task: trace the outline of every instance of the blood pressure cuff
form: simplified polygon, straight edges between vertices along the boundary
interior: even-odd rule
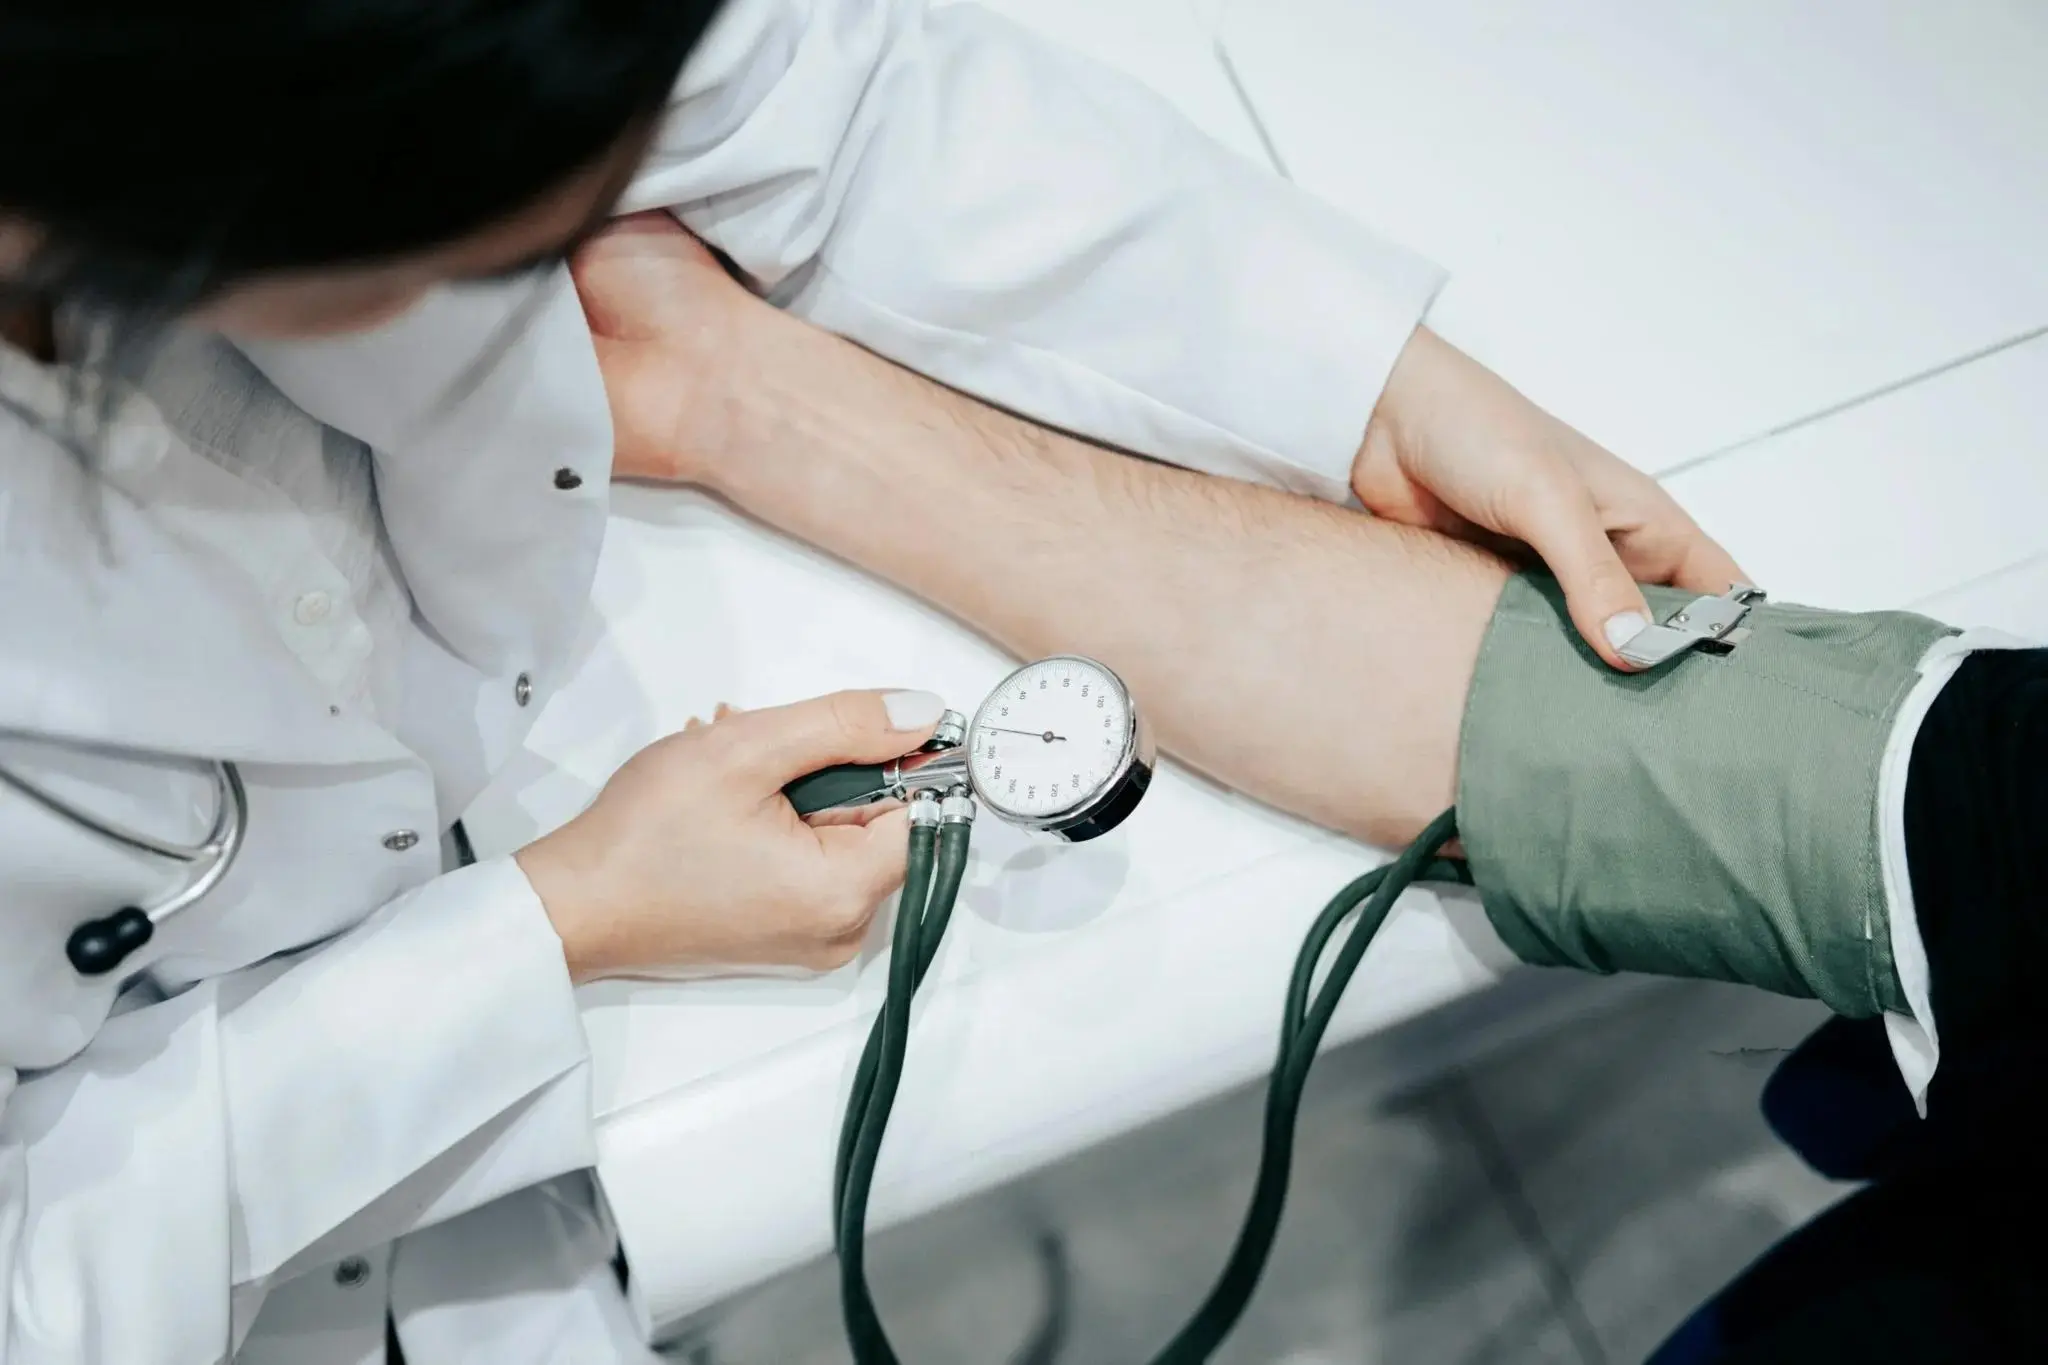
[[[1849,1018],[1908,1011],[1894,968],[1880,857],[1878,776],[1893,725],[1929,648],[1952,629],[1906,613],[1847,614],[1765,603],[1751,607],[1746,638],[1724,655],[1693,650],[1651,672],[1625,675],[1608,667],[1579,639],[1555,581],[1532,573],[1509,581],[1487,630],[1463,721],[1457,786],[1460,837],[1491,923],[1515,955],[1533,964],[1726,980],[1820,1001]],[[1650,607],[1663,621],[1698,595],[1651,588]]]

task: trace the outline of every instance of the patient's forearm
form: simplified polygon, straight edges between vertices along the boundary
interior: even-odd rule
[[[763,384],[738,408],[718,489],[755,515],[935,602],[1023,656],[1068,650],[1099,656],[1127,678],[1170,752],[1224,781],[1319,822],[1385,843],[1404,842],[1452,802],[1460,716],[1482,633],[1508,571],[1495,559],[1452,541],[1274,491],[1210,478],[1112,453],[999,413],[807,327],[767,329],[747,367]]]

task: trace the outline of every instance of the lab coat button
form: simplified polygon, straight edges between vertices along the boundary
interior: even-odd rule
[[[565,491],[572,491],[581,487],[583,482],[582,476],[572,469],[564,466],[555,471],[554,478],[554,484],[556,488]]]
[[[419,844],[419,836],[415,831],[408,829],[401,829],[386,835],[382,841],[384,847],[393,852],[406,852]]]
[[[155,471],[168,453],[171,441],[171,434],[160,418],[152,415],[138,415],[135,419],[119,424],[110,439],[102,444],[102,454],[108,467],[116,473],[144,474]]]
[[[514,694],[517,705],[523,708],[529,705],[532,698],[533,688],[530,675],[522,672],[515,681]]]
[[[335,1270],[334,1277],[337,1284],[346,1289],[356,1289],[367,1281],[370,1275],[370,1268],[366,1259],[358,1256],[352,1256],[341,1261]]]
[[[294,605],[293,614],[295,620],[302,626],[315,626],[325,620],[331,612],[332,600],[327,592],[315,590],[300,596]]]

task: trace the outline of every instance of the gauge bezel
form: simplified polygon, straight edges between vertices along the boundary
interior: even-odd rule
[[[969,725],[964,748],[969,758],[966,768],[970,788],[991,813],[1006,823],[1035,832],[1050,834],[1069,842],[1083,842],[1110,832],[1127,818],[1151,783],[1156,760],[1148,727],[1125,683],[1114,670],[1089,656],[1061,654],[1030,661],[1007,674],[976,709]],[[970,759],[988,711],[1019,676],[1058,662],[1084,666],[1105,678],[1122,700],[1127,720],[1119,759],[1109,778],[1083,800],[1049,813],[1038,815],[1016,813],[978,786]]]

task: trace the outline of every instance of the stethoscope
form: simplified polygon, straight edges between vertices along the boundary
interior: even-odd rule
[[[126,906],[107,916],[78,924],[66,942],[66,955],[76,971],[84,977],[101,977],[114,971],[152,939],[158,927],[206,897],[228,874],[243,844],[249,820],[247,796],[238,767],[230,761],[215,761],[211,765],[216,791],[212,828],[202,843],[189,845],[165,841],[93,814],[0,765],[0,785],[13,790],[50,813],[98,837],[190,869],[185,883],[174,893],[146,907]]]

